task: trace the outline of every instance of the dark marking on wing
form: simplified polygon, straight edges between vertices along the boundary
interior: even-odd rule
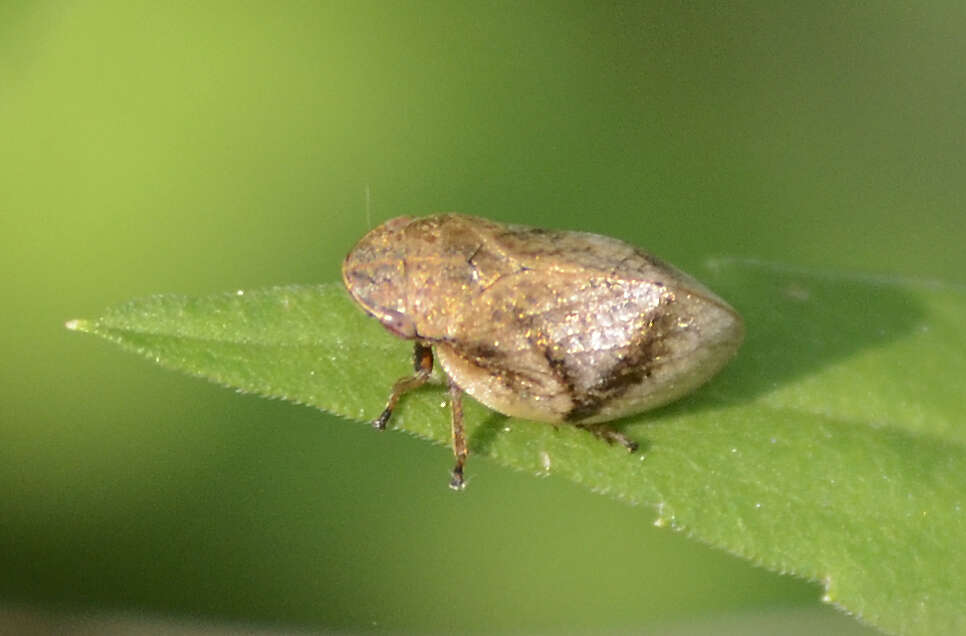
[[[476,343],[471,345],[462,344],[454,348],[461,356],[493,377],[497,378],[504,387],[515,393],[531,393],[542,386],[541,378],[513,369],[514,365],[507,362],[507,353],[488,345]]]
[[[484,246],[484,243],[481,242],[467,259],[466,258],[467,263],[475,268],[475,265],[473,260]]]
[[[660,363],[661,358],[668,353],[666,336],[675,329],[676,319],[672,312],[668,311],[667,306],[672,300],[666,296],[648,321],[645,329],[629,344],[627,354],[609,369],[603,372],[597,382],[583,391],[575,391],[571,394],[574,405],[565,416],[565,420],[575,422],[594,416],[608,403],[620,397],[630,389],[646,380]],[[566,374],[566,367],[562,366],[562,373]],[[574,386],[572,378],[567,386]]]

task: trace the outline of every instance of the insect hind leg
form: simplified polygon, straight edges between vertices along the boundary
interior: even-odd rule
[[[576,427],[589,431],[596,437],[604,440],[610,444],[618,443],[625,447],[631,453],[635,452],[639,446],[637,442],[625,436],[624,434],[605,423],[597,423],[587,424],[577,423]]]

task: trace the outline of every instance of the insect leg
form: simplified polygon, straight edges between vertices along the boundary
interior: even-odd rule
[[[397,380],[392,387],[391,393],[384,411],[372,423],[374,428],[384,430],[395,406],[402,395],[421,386],[429,379],[433,366],[433,355],[431,346],[416,340],[414,344],[414,375]]]
[[[452,432],[453,450],[456,457],[456,464],[453,469],[450,483],[450,487],[455,490],[460,490],[464,489],[463,470],[468,453],[465,435],[463,426],[462,391],[455,383],[450,380],[449,385],[451,400]]]
[[[638,448],[638,443],[625,436],[620,432],[604,423],[586,424],[577,423],[577,427],[587,430],[592,433],[597,437],[606,441],[611,444],[618,442],[630,452],[635,452]]]

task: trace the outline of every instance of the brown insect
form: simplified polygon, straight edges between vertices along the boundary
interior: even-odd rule
[[[417,218],[401,217],[387,221],[364,236],[343,262],[343,281],[356,302],[394,335],[415,341],[414,374],[395,382],[385,409],[372,425],[384,429],[400,397],[429,380],[435,354],[447,376],[452,404],[452,440],[456,461],[450,484],[455,490],[464,487],[463,470],[468,451],[463,426],[461,395],[464,391],[494,410],[514,417],[556,423],[569,422],[634,451],[638,444],[603,423],[662,405],[695,389],[719,371],[734,354],[743,340],[743,322],[734,309],[696,280],[639,249],[613,238],[588,233],[548,230],[504,224],[465,215],[447,214]]]

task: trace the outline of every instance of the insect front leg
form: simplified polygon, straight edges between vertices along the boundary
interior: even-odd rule
[[[391,393],[384,411],[372,423],[373,427],[381,430],[385,429],[395,406],[402,395],[423,385],[430,377],[433,367],[433,355],[431,346],[417,340],[414,344],[414,375],[397,380],[392,387]]]
[[[462,396],[463,392],[453,381],[449,379],[449,386],[451,401],[451,414],[453,450],[456,457],[456,464],[453,469],[450,483],[450,487],[455,490],[460,490],[464,488],[463,470],[468,453],[463,424]]]

